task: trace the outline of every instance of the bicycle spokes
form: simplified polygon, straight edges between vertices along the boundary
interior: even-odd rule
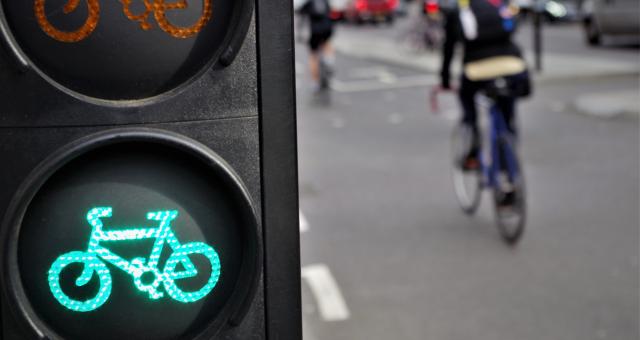
[[[215,287],[219,279],[221,271],[221,263],[217,252],[210,246],[202,242],[180,244],[170,225],[179,216],[176,210],[149,212],[146,219],[157,223],[157,227],[145,227],[105,231],[102,219],[112,217],[112,207],[99,207],[89,210],[86,218],[92,230],[87,251],[73,251],[59,256],[52,265],[48,273],[49,287],[55,299],[65,307],[74,311],[85,312],[97,309],[108,300],[112,287],[111,274],[106,262],[132,276],[134,285],[138,290],[147,294],[150,299],[155,300],[165,297],[162,287],[174,300],[185,303],[195,302],[207,296]],[[74,300],[64,292],[60,283],[60,274],[70,264],[83,264],[82,274],[75,280],[75,285],[79,287],[86,286],[97,273],[99,286],[98,292],[94,297],[84,301]],[[137,241],[146,239],[155,239],[154,245],[148,258],[137,257],[129,261],[101,246],[100,242],[107,241],[114,242]],[[211,271],[205,285],[195,291],[185,291],[177,285],[175,281],[196,277],[200,272],[191,259],[192,254],[202,256],[209,262]],[[165,245],[169,246],[172,251],[162,270],[157,267]]]

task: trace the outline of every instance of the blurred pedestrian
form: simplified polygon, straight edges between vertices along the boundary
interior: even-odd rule
[[[333,34],[334,25],[330,15],[331,11],[330,5],[328,0],[308,0],[306,4],[302,7],[301,12],[309,17],[310,29],[309,45],[310,51],[309,64],[312,77],[319,86],[320,89],[325,89],[329,87],[328,78],[333,71],[334,57],[334,51],[330,41]]]

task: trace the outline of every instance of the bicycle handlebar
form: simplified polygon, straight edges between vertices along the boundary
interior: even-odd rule
[[[457,92],[457,87],[453,86],[449,88],[444,88],[440,85],[436,85],[431,88],[429,92],[429,105],[432,113],[437,115],[440,111],[438,96],[440,93],[447,92]]]

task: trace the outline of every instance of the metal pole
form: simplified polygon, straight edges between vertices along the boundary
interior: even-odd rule
[[[543,10],[542,6],[542,2],[538,0],[535,4],[534,13],[533,32],[534,36],[533,38],[535,61],[535,69],[538,73],[542,71],[542,29],[541,25],[542,21],[542,14]]]

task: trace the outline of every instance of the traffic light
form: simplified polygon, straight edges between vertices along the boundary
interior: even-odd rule
[[[289,1],[214,0],[0,0],[0,121],[0,289],[0,339],[250,339],[301,339],[295,117],[291,17]]]

